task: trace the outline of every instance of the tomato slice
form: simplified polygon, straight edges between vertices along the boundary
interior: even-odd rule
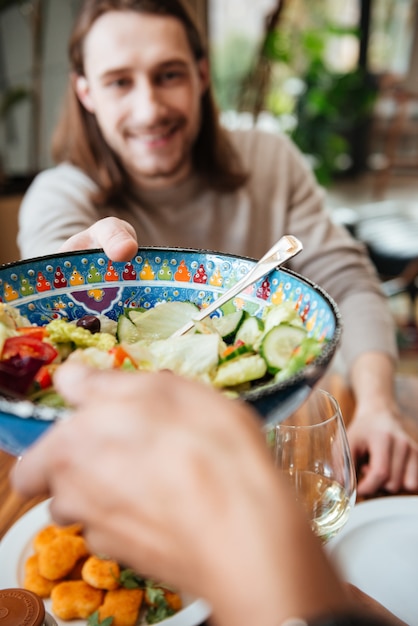
[[[55,359],[58,353],[52,345],[43,341],[35,336],[27,335],[21,335],[6,339],[1,356],[0,363],[0,385],[20,393],[26,393],[32,384],[36,375],[42,366],[49,364]]]
[[[44,390],[52,387],[53,383],[53,377],[52,375],[55,368],[55,364],[49,365],[42,365],[36,374],[34,378],[34,382],[39,389]]]
[[[4,343],[3,350],[1,356],[1,360],[7,360],[18,355],[20,358],[29,357],[41,360],[45,364],[52,362],[56,357],[58,353],[52,345],[33,335],[29,334],[23,334],[18,336],[7,338]]]

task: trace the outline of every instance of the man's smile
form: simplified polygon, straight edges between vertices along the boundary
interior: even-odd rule
[[[182,126],[181,122],[178,121],[168,127],[161,128],[153,130],[136,130],[134,129],[128,130],[126,134],[129,139],[137,141],[149,147],[158,147],[167,143],[178,131]]]

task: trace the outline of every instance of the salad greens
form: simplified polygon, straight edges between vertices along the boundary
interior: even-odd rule
[[[310,336],[293,302],[267,306],[260,319],[243,311],[236,311],[196,322],[194,330],[180,337],[171,337],[172,333],[195,315],[198,309],[192,302],[162,302],[148,310],[128,308],[116,323],[105,316],[85,316],[78,320],[55,319],[41,327],[31,325],[27,319],[9,305],[0,303],[0,385],[24,394],[33,401],[58,406],[63,402],[53,388],[53,372],[66,359],[80,360],[88,365],[102,369],[117,368],[132,370],[153,371],[169,369],[180,375],[196,379],[236,395],[248,390],[254,385],[270,381],[281,381],[293,375],[320,354],[325,341]]]

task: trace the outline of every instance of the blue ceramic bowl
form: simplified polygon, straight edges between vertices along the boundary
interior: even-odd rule
[[[0,267],[0,300],[16,307],[34,323],[42,325],[55,318],[76,319],[86,314],[104,314],[116,320],[126,307],[151,307],[160,302],[171,300],[190,301],[200,306],[210,303],[248,272],[255,262],[251,259],[202,250],[148,247],[139,249],[132,261],[125,263],[112,263],[101,249],[47,256],[14,263]],[[324,373],[339,343],[341,331],[341,319],[336,305],[323,289],[290,270],[280,269],[272,272],[222,308],[224,312],[242,307],[253,315],[261,316],[265,307],[272,303],[292,300],[302,316],[309,332],[314,337],[326,339],[322,352],[314,361],[289,379],[281,382],[255,385],[242,397],[255,407],[266,424],[272,424],[281,421],[305,399],[313,386]],[[28,418],[24,421],[12,416],[14,403],[0,401],[0,446],[18,454],[48,427],[50,422],[40,419]],[[21,415],[30,414],[35,405],[27,403],[29,407],[19,409]],[[50,411],[37,408],[38,417],[48,419]]]

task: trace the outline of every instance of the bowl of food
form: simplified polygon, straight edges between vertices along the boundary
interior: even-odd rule
[[[25,260],[0,267],[0,388],[3,394],[26,398],[26,402],[0,397],[0,410],[5,421],[17,413],[27,419],[23,430],[29,443],[33,436],[32,428],[39,433],[47,428],[49,421],[66,411],[53,387],[53,372],[66,359],[80,359],[91,365],[101,367],[150,370],[169,369],[212,385],[231,397],[240,397],[254,406],[266,424],[279,422],[303,401],[312,387],[324,373],[334,354],[340,340],[341,322],[339,311],[333,300],[320,286],[288,269],[276,269],[225,304],[210,317],[196,324],[192,331],[180,337],[172,337],[173,333],[245,275],[256,263],[252,259],[204,250],[144,247],[128,262],[113,262],[100,250],[78,251]],[[13,446],[13,441],[5,442],[0,432],[0,444]]]

